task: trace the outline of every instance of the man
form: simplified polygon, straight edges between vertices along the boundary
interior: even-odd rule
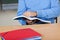
[[[18,12],[17,16],[24,15],[28,17],[33,16],[31,17],[35,17],[46,20],[51,21],[51,23],[54,23],[54,18],[58,16],[59,14],[59,0],[18,0]],[[33,21],[27,20],[22,19],[18,21],[23,25],[26,25],[26,23],[31,23]]]

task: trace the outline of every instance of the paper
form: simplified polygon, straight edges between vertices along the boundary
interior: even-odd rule
[[[3,40],[1,38],[0,36],[0,40]]]

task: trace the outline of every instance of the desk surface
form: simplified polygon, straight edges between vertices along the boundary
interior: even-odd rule
[[[26,28],[30,28],[42,34],[42,40],[60,40],[60,24],[41,24],[39,25],[33,25],[21,26],[18,25],[14,26],[0,26],[0,32],[4,32],[14,30]]]

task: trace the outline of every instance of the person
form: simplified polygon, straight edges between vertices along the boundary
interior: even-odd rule
[[[35,17],[46,20],[51,21],[51,23],[54,23],[55,18],[54,20],[54,18],[59,16],[60,12],[59,14],[59,0],[18,0],[18,11],[17,16],[24,15],[28,17],[33,16],[31,17]],[[22,25],[26,25],[26,23],[31,23],[33,21],[21,19],[19,21]]]

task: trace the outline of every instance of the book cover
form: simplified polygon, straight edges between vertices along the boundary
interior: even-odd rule
[[[41,19],[34,17],[27,17],[23,15],[19,15],[21,16],[14,17],[13,20],[18,20],[23,19],[34,20],[38,20],[42,22],[51,23],[51,21],[49,21]]]
[[[11,31],[2,33],[1,34],[4,39],[5,40],[41,40],[41,36],[43,36],[41,34],[29,28],[25,28],[27,29],[23,29],[15,30]]]

